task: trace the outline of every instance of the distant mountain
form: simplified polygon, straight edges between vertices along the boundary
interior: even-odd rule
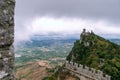
[[[20,47],[38,47],[49,46],[55,44],[61,45],[65,43],[74,43],[75,40],[79,38],[75,37],[73,37],[69,35],[68,36],[62,35],[51,35],[53,36],[47,35],[35,35],[33,36],[28,40],[21,41],[17,43],[15,43],[15,48]]]
[[[119,45],[120,45],[120,39],[109,39],[110,41],[115,43]]]
[[[67,57],[67,60],[75,62],[81,64],[86,65],[93,68],[102,70],[105,73],[110,75],[112,80],[120,80],[120,47],[118,44],[120,45],[120,40],[116,39],[107,40],[97,35],[92,32],[86,32],[85,29],[84,29],[80,36],[81,38],[75,42],[73,47],[70,53]],[[118,43],[117,45],[116,42],[117,43]]]
[[[77,39],[79,39],[79,34],[58,34],[52,33],[48,35],[35,35],[31,36],[29,40],[24,40],[17,42],[16,40],[14,43],[15,48],[19,47],[17,48],[22,47],[28,47],[35,46],[36,47],[37,46],[50,45],[54,43],[55,43],[59,42],[57,43],[62,42],[66,42],[75,43],[73,42]],[[120,39],[115,39],[109,38],[110,41],[115,43],[120,44]]]

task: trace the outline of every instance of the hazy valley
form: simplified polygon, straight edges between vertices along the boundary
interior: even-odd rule
[[[15,45],[15,74],[17,79],[20,80],[41,80],[45,78],[50,76],[55,73],[59,66],[62,66],[65,61],[66,57],[70,52],[73,46],[75,41],[79,39],[77,38],[69,38],[55,37],[37,36],[33,36],[30,40],[26,41],[19,42],[19,44]],[[120,39],[108,39],[111,41],[115,43],[120,44]]]
[[[18,43],[15,48],[15,73],[18,80],[20,79],[21,80],[26,80],[30,79],[33,80],[37,80],[41,79],[45,77],[48,77],[48,73],[50,75],[49,73],[46,72],[54,73],[56,67],[58,66],[62,66],[66,58],[66,57],[69,53],[72,48],[73,44],[76,39],[72,38],[68,38],[64,39],[60,37],[48,37],[42,36],[42,39],[41,36],[34,36],[30,39],[32,40],[27,41],[23,41]],[[41,73],[45,76],[43,77],[39,77],[39,79],[33,75],[37,75],[32,73],[37,73],[38,77],[40,74],[38,73]],[[34,67],[34,69],[36,70],[32,71]],[[42,71],[39,71],[40,70]]]

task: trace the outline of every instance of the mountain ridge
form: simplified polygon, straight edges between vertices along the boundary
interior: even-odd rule
[[[86,30],[84,29],[80,36],[80,40],[76,40],[76,42],[75,42],[73,47],[70,53],[67,57],[67,60],[70,61],[77,62],[75,63],[86,65],[93,68],[102,70],[105,74],[109,74],[110,75],[112,80],[120,80],[120,74],[119,76],[120,72],[120,47],[119,45],[112,42],[101,37],[97,35],[93,32],[92,31],[90,32],[86,32]]]

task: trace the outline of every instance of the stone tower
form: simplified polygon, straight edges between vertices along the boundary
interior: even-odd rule
[[[82,42],[82,38],[86,33],[86,29],[83,29],[83,30],[80,36],[80,44]]]
[[[13,72],[14,62],[14,52],[13,48],[14,34],[14,14],[15,0],[0,0],[0,80],[14,80]]]

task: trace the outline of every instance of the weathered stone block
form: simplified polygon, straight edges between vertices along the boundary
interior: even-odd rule
[[[13,45],[14,39],[14,14],[15,0],[0,0],[0,80],[14,80],[13,72],[14,62],[14,52],[13,48],[14,49],[12,45]]]

